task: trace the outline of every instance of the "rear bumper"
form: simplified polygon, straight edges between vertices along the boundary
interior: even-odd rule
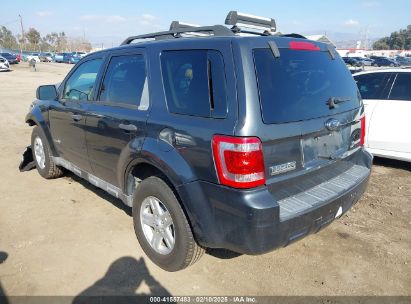
[[[340,195],[331,199],[320,205],[301,213],[294,217],[281,221],[279,204],[265,187],[252,190],[239,190],[202,181],[198,181],[180,186],[178,191],[184,204],[197,240],[202,246],[212,248],[225,248],[236,252],[253,255],[268,252],[276,248],[285,246],[311,233],[315,233],[330,223],[335,219],[337,212],[341,207],[342,215],[355,204],[364,192],[370,175],[370,169],[367,174],[353,186],[349,188]],[[371,169],[372,156],[362,149],[355,156],[362,166]]]

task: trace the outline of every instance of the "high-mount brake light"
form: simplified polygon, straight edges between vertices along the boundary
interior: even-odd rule
[[[293,50],[301,50],[316,51],[320,51],[320,47],[313,43],[300,41],[291,41],[289,44],[290,49]]]
[[[253,137],[236,137],[230,136],[216,135],[213,137],[212,146],[214,159],[219,180],[221,184],[236,188],[251,188],[264,185],[266,181],[265,176],[265,170],[262,146],[260,139]]]

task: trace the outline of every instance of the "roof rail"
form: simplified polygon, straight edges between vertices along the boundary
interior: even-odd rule
[[[120,45],[125,45],[129,44],[133,41],[139,39],[149,39],[151,38],[157,40],[176,38],[182,37],[180,34],[187,33],[209,33],[215,36],[232,36],[234,35],[233,31],[226,27],[222,25],[215,25],[213,26],[202,26],[198,27],[192,26],[183,26],[185,27],[178,26],[168,31],[159,32],[135,36],[131,36],[124,40]],[[170,27],[174,24],[172,23]]]

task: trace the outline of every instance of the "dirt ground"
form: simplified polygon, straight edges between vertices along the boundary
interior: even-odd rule
[[[367,192],[354,209],[317,234],[308,237],[292,245],[261,256],[238,256],[225,251],[215,250],[208,252],[197,264],[181,272],[168,273],[155,266],[144,254],[135,237],[129,209],[97,188],[71,175],[55,180],[45,180],[34,170],[22,174],[18,170],[22,150],[30,143],[31,128],[24,123],[24,118],[34,97],[37,86],[60,82],[72,66],[64,64],[38,64],[38,72],[31,72],[26,62],[13,67],[14,71],[0,74],[0,252],[0,291],[8,295],[55,295],[104,294],[119,295],[165,293],[177,296],[188,295],[411,295],[411,164],[395,161],[376,160]]]

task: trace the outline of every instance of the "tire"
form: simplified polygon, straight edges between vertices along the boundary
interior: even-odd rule
[[[141,182],[138,186],[134,196],[132,212],[135,232],[138,240],[145,254],[156,264],[163,269],[171,272],[181,270],[193,264],[200,259],[205,250],[197,244],[194,237],[186,216],[176,196],[173,191],[165,181],[156,176],[151,176]],[[143,218],[149,217],[146,221],[152,224],[143,224]],[[156,237],[161,241],[157,241],[158,246],[154,246]]]
[[[36,167],[38,171],[41,176],[47,179],[52,179],[56,178],[61,177],[64,173],[63,169],[55,164],[51,156],[52,154],[50,149],[49,144],[44,134],[41,129],[37,126],[35,126],[32,132],[31,141],[31,146],[33,155],[33,159],[35,163]],[[41,149],[43,152],[43,158],[41,158]]]
[[[375,67],[379,67],[377,66],[379,65],[374,63],[373,66]]]

